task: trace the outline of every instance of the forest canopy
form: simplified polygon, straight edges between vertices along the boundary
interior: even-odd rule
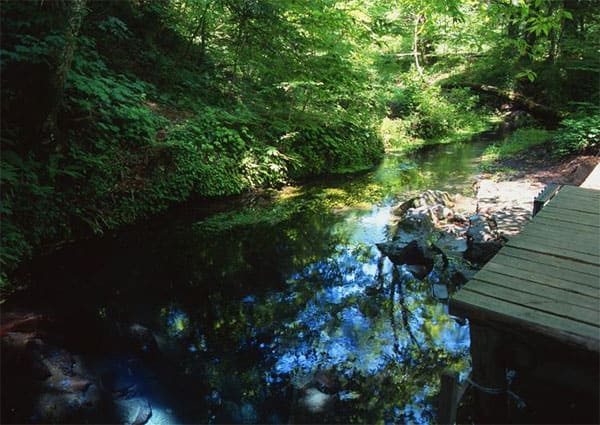
[[[1,112],[2,280],[28,257],[64,242],[113,229],[165,210],[169,205],[195,197],[227,196],[266,187],[277,187],[321,174],[350,172],[370,168],[380,160],[385,149],[411,149],[427,144],[465,140],[488,128],[503,109],[523,109],[531,115],[531,125],[555,130],[549,135],[561,155],[598,148],[600,135],[598,55],[600,14],[595,0],[391,0],[119,0],[111,1],[3,1],[1,7]]]

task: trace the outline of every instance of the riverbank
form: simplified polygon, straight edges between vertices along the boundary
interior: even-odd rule
[[[479,209],[486,211],[493,211],[500,229],[507,235],[516,234],[530,218],[533,206],[533,199],[546,185],[553,184],[579,186],[600,162],[600,156],[572,156],[560,159],[552,157],[549,145],[543,145],[505,160],[499,161],[489,168],[487,172],[481,174],[475,184]]]

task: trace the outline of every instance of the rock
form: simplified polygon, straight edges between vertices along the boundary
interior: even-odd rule
[[[42,381],[45,380],[51,376],[51,373],[48,367],[41,361],[37,359],[35,359],[32,363],[31,367],[31,371],[32,375],[34,378]]]
[[[120,373],[116,374],[108,374],[103,377],[102,381],[105,389],[112,393],[114,398],[125,399],[130,399],[136,396],[138,390],[136,381],[134,377],[127,374]]]
[[[152,409],[149,401],[143,398],[131,398],[126,400],[116,400],[114,404],[115,405],[116,413],[119,422],[128,425],[143,425],[148,422],[152,415]]]
[[[90,381],[82,378],[75,377],[73,378],[67,378],[61,381],[61,385],[64,390],[69,392],[76,393],[80,392],[85,393],[92,383]]]
[[[491,260],[503,246],[503,243],[493,240],[492,241],[480,242],[474,242],[472,241],[468,242],[468,247],[464,254],[464,258],[469,261],[479,264],[484,264]]]
[[[463,256],[469,261],[480,264],[487,263],[501,248],[505,241],[503,237],[497,233],[497,226],[494,220],[480,214],[477,214],[470,217],[470,226],[466,233],[467,239],[467,248]]]
[[[48,353],[45,353],[45,363],[53,375],[58,375],[56,374],[61,373],[68,377],[73,376],[73,370],[74,360],[71,354],[65,350],[59,349],[55,349],[48,346]]]
[[[150,403],[146,400],[145,403],[142,403],[139,408],[137,413],[132,423],[132,425],[143,425],[148,422],[152,415],[152,411]]]
[[[467,249],[467,236],[459,236],[448,233],[442,233],[435,242],[435,245],[448,256],[454,257],[458,257],[462,256]]]
[[[447,192],[435,190],[428,190],[415,197],[410,199],[402,203],[394,210],[394,214],[399,216],[404,214],[409,208],[430,207],[440,205],[444,207],[453,208],[454,206],[454,201],[451,195]]]
[[[465,275],[463,271],[455,271],[455,272],[451,274],[450,282],[453,288],[455,289],[460,287],[466,283],[468,282],[469,278]]]
[[[74,395],[65,397],[64,393],[43,392],[38,396],[32,417],[37,419],[36,422],[47,423],[64,423],[72,421],[78,414],[79,406]]]
[[[433,267],[434,262],[432,252],[420,241],[414,240],[403,246],[394,242],[377,244],[377,246],[383,254],[387,256],[396,265],[415,265],[424,266],[427,270],[427,274]]]
[[[322,414],[331,412],[333,408],[335,400],[335,396],[321,392],[320,390],[311,387],[303,390],[298,402],[300,408],[312,414]]]

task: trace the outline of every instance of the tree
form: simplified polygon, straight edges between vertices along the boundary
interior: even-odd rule
[[[58,123],[58,116],[63,103],[65,86],[73,57],[74,52],[77,44],[77,39],[86,11],[86,0],[72,0],[59,5],[66,16],[66,25],[63,34],[63,42],[62,47],[56,54],[51,72],[49,76],[48,91],[49,106],[41,128],[41,138],[43,144],[52,144],[59,143],[55,148],[60,149],[60,141]]]

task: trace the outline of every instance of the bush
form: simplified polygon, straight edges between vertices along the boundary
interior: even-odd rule
[[[298,159],[296,168],[292,172],[293,178],[303,178],[311,175],[350,172],[370,168],[382,158],[384,150],[382,141],[373,130],[360,127],[350,123],[343,123],[336,126],[327,126],[305,129],[294,134],[286,141],[288,145],[287,149]]]
[[[555,153],[559,156],[564,156],[575,153],[581,153],[598,154],[600,151],[600,114],[596,114],[587,116],[577,116],[563,120],[560,128],[553,139]]]

